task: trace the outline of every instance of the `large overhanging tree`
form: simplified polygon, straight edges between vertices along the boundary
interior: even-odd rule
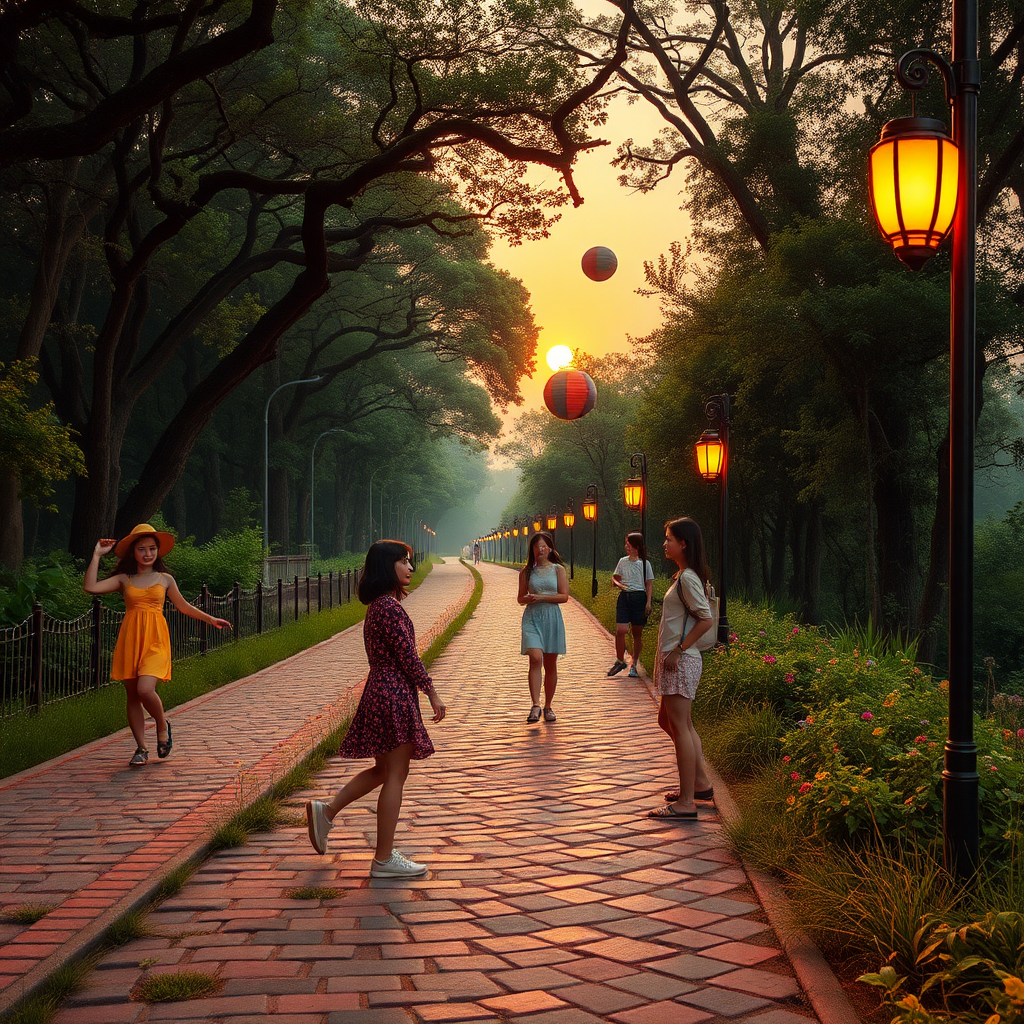
[[[788,248],[779,265],[792,269],[789,300],[851,283],[875,287],[886,272],[879,261],[873,281],[834,282],[835,252],[819,244],[822,231],[842,240],[845,230],[828,222],[845,219],[852,240],[866,219],[863,177],[866,152],[884,120],[910,112],[891,75],[896,56],[913,47],[945,44],[948,12],[946,3],[791,3],[727,5],[721,0],[686,5],[609,0],[617,14],[579,25],[576,31],[551,40],[590,66],[602,66],[628,31],[628,58],[617,71],[618,87],[656,108],[666,124],[658,138],[627,142],[618,155],[624,183],[649,189],[684,176],[696,247],[706,267],[758,273],[780,242]],[[851,317],[840,323],[840,309],[833,306],[827,332],[800,331],[837,382],[836,402],[845,402],[865,445],[875,524],[869,551],[870,607],[897,628],[927,628],[936,617],[945,570],[945,508],[941,500],[934,505],[930,559],[924,587],[919,586],[914,492],[904,484],[913,440],[897,384],[902,374],[927,375],[946,352],[947,327],[939,321],[911,358],[891,337],[891,325]],[[1010,198],[1021,195],[1024,146],[1024,101],[1021,90],[1024,8],[1013,0],[983,0],[982,7],[982,60],[985,89],[981,128],[983,164],[978,211],[996,243],[1001,225],[1021,222]],[[1020,331],[994,315],[999,331],[979,334],[979,385],[988,359],[1005,359],[1018,349]],[[1003,292],[1024,300],[1018,243],[1015,255],[994,244],[988,269]],[[936,449],[940,495],[948,462],[943,441]],[[943,116],[938,92],[919,101],[920,113],[930,104]],[[799,237],[817,222],[817,236]]]
[[[7,122],[0,137],[8,232],[20,258],[9,255],[9,287],[26,298],[15,357],[42,356],[47,385],[81,430],[87,470],[76,497],[70,547],[84,554],[100,533],[120,530],[160,506],[213,412],[257,367],[274,358],[281,338],[328,288],[334,275],[362,267],[383,238],[398,230],[427,227],[442,234],[465,229],[466,220],[487,221],[515,239],[544,233],[553,206],[580,201],[571,173],[578,153],[597,144],[587,133],[602,118],[601,90],[615,70],[615,59],[593,74],[538,45],[538,18],[558,19],[558,4],[525,7],[510,3],[329,4],[212,3],[138,4],[135,8],[24,3],[4,14],[0,104]],[[261,312],[244,337],[192,387],[140,474],[145,483],[119,513],[119,456],[132,410],[158,384],[174,356],[225,303]],[[412,190],[392,213],[376,209],[367,191],[389,181],[393,190],[410,174],[458,187],[464,212],[452,214]],[[16,565],[22,556],[17,478],[0,478],[0,561]],[[522,171],[531,163],[558,171],[563,190],[531,189]],[[179,300],[171,303],[167,281],[176,282]]]

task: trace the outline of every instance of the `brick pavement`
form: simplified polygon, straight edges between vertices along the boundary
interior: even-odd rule
[[[84,989],[59,1012],[55,1024],[127,1024],[175,1020],[252,1024],[267,1017],[281,1024],[411,1024],[415,1022],[514,1021],[518,1024],[689,1024],[731,1021],[765,1024],[808,1024],[815,1019],[742,868],[724,840],[718,814],[707,810],[697,822],[658,822],[644,817],[672,778],[672,758],[646,688],[622,675],[610,680],[603,675],[612,658],[612,639],[578,604],[564,606],[571,654],[562,660],[555,724],[525,725],[529,707],[513,574],[484,564],[485,596],[471,620],[432,669],[450,711],[444,725],[430,727],[438,754],[412,766],[397,846],[432,867],[423,880],[369,880],[373,827],[371,804],[362,800],[341,814],[325,857],[312,854],[298,812],[304,799],[336,789],[359,766],[338,760],[330,762],[309,794],[297,794],[295,823],[211,858],[181,892],[148,918],[154,933],[107,955]],[[201,970],[220,978],[222,988],[211,998],[146,1006],[129,995],[147,973]],[[287,896],[295,886],[335,886],[338,899],[306,901]]]
[[[308,650],[169,711],[174,730],[174,752],[163,762],[154,757],[144,770],[126,768],[133,744],[127,728],[0,782],[0,906],[6,910],[27,903],[56,907],[42,919],[29,927],[0,920],[0,1011],[151,891],[154,883],[204,845],[212,829],[286,773],[346,713],[367,670],[361,623]],[[437,566],[406,601],[422,648],[465,604],[472,590],[472,576],[456,561]]]

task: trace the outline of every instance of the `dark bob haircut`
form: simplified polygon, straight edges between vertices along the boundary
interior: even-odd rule
[[[357,596],[363,604],[368,605],[377,598],[383,595],[392,594],[400,600],[407,595],[407,591],[399,584],[395,568],[398,562],[406,557],[413,558],[413,550],[403,542],[394,540],[381,540],[373,543],[368,550],[364,566],[358,583]]]

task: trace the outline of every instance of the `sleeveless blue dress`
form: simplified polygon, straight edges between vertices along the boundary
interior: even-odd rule
[[[522,622],[522,638],[521,653],[525,655],[528,649],[538,649],[547,654],[566,654],[566,640],[563,620],[559,604],[547,602],[525,605]],[[528,587],[530,594],[558,594],[557,567],[553,565],[535,566],[531,572]]]

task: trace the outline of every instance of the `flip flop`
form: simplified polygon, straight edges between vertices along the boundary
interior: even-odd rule
[[[713,786],[705,790],[695,790],[694,795],[695,800],[711,801],[714,797],[714,793]],[[673,803],[679,800],[680,792],[677,790],[665,792],[665,798],[668,803]]]
[[[662,807],[648,812],[647,817],[659,819],[680,819],[693,820],[698,818],[698,811],[686,812],[677,812],[672,810],[671,803]]]

